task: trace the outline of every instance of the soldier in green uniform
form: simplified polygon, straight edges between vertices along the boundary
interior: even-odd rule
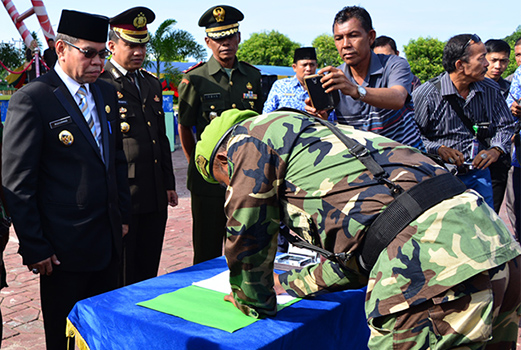
[[[276,312],[275,295],[283,292],[302,297],[367,286],[366,313],[371,331],[369,345],[371,349],[504,349],[515,348],[519,320],[521,269],[521,249],[502,221],[477,192],[468,189],[445,169],[413,148],[376,134],[343,126],[336,128],[339,133],[357,141],[358,145],[350,150],[331,129],[313,117],[294,112],[275,112],[255,117],[255,112],[229,111],[219,120],[214,120],[205,130],[196,148],[197,166],[206,181],[228,185],[225,211],[228,216],[226,250],[232,293],[224,298],[232,302],[244,313],[253,317],[273,316]],[[279,275],[272,274],[280,220],[306,242],[336,254],[323,262]],[[378,251],[372,266],[361,267],[368,262],[364,244],[376,233],[379,240],[394,223],[393,219],[384,221],[383,230],[368,233],[368,229],[386,207],[399,202],[402,194],[413,196],[417,202],[405,211],[391,217],[399,221],[417,205],[421,210],[396,231],[396,236]],[[442,186],[430,186],[430,190],[414,194],[412,190],[441,179],[448,182]],[[428,206],[422,204],[448,187],[456,188]],[[381,167],[387,176],[369,170],[368,154]]]
[[[175,185],[169,140],[166,135],[165,120],[162,104],[162,89],[159,80],[153,75],[141,68],[146,54],[146,45],[150,38],[146,25],[154,20],[155,14],[147,7],[134,7],[110,19],[109,46],[112,56],[106,64],[101,78],[114,86],[117,90],[121,132],[123,136],[123,145],[128,164],[128,177],[132,200],[132,216],[128,234],[124,238],[124,247],[122,269],[122,284],[127,285],[157,276],[167,218],[167,205],[176,206],[178,201]]]
[[[222,255],[222,245],[225,233],[226,218],[223,211],[224,199],[224,189],[217,185],[205,182],[197,172],[192,155],[196,141],[192,132],[194,125],[196,129],[196,139],[199,140],[201,134],[213,118],[219,117],[226,110],[234,108],[242,110],[249,109],[261,112],[263,107],[263,100],[261,86],[261,74],[256,68],[244,62],[238,61],[236,54],[241,39],[238,24],[244,17],[238,9],[223,5],[210,8],[201,16],[198,25],[207,28],[205,42],[212,52],[212,57],[205,63],[200,63],[187,71],[179,86],[179,134],[182,147],[189,164],[187,186],[191,193],[191,200],[193,224],[193,236],[194,264],[202,262]]]

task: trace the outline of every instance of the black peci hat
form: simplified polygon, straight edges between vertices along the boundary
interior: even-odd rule
[[[147,43],[150,39],[150,35],[147,28],[147,24],[152,23],[155,18],[154,12],[148,8],[144,7],[135,7],[125,11],[110,19],[110,28],[123,40],[130,43]]]
[[[316,52],[314,47],[303,47],[295,50],[293,63],[296,63],[297,61],[306,59],[311,60],[317,60]]]
[[[236,34],[238,31],[239,26],[238,22],[244,19],[243,13],[237,9],[233,7],[225,5],[221,5],[219,6],[215,6],[207,10],[200,18],[198,24],[201,27],[206,27],[207,36],[212,39],[221,39]]]
[[[57,32],[63,34],[79,39],[82,39],[94,42],[106,42],[107,40],[109,17],[71,10],[62,10],[60,21],[58,27]]]

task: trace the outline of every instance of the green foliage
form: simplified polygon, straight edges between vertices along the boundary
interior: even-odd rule
[[[512,34],[504,38],[503,40],[507,42],[510,46],[511,47],[510,60],[509,64],[506,70],[502,75],[504,78],[508,76],[513,73],[516,69],[517,68],[517,64],[515,60],[514,47],[515,41],[520,38],[521,38],[521,25],[517,27],[517,28]]]
[[[172,61],[186,61],[190,56],[197,60],[203,60],[206,56],[206,52],[203,46],[197,43],[194,38],[190,33],[183,30],[173,29],[173,27],[177,22],[173,19],[168,19],[161,23],[155,33],[151,35],[148,45],[148,52],[151,59],[146,61],[144,65],[146,67],[154,66],[158,78],[160,73],[160,63]]]
[[[333,36],[328,34],[323,34],[316,37],[312,42],[312,46],[315,47],[317,54],[317,67],[322,68],[328,66],[340,66],[343,62],[337,50],[335,45]]]
[[[445,43],[435,38],[427,37],[428,38],[419,37],[417,40],[411,39],[408,44],[404,46],[404,51],[411,68],[412,73],[416,75],[423,82],[424,82],[444,72],[444,69],[442,65],[442,61],[443,51]]]
[[[238,59],[249,63],[255,65],[292,66],[294,51],[301,46],[300,44],[292,41],[285,35],[273,30],[270,33],[266,31],[252,34],[250,38],[239,45],[239,49],[237,53]]]
[[[7,43],[0,43],[0,61],[7,67],[12,70],[22,65],[25,59],[22,51],[16,48],[13,44]],[[1,68],[0,71],[0,78],[5,78],[9,73],[5,69]]]

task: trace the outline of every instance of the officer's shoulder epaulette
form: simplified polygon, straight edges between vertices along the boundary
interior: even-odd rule
[[[190,67],[184,71],[182,72],[186,74],[187,73],[191,71],[204,65],[207,62],[200,61],[200,62]]]
[[[156,79],[158,79],[155,74],[143,68],[138,69],[140,70],[140,72],[146,73]]]
[[[140,69],[141,72],[149,73],[148,74],[154,77],[156,77],[155,74],[149,71],[142,67]]]
[[[249,66],[259,71],[260,71],[260,69],[249,63],[244,61],[240,61],[240,62]]]

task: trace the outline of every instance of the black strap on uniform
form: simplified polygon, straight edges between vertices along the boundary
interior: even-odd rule
[[[428,179],[421,182],[404,192],[400,186],[389,181],[385,184],[395,186],[399,194],[378,216],[369,227],[364,236],[361,247],[357,253],[361,272],[368,275],[381,253],[405,227],[427,210],[445,200],[466,191],[466,185],[456,177],[449,173],[445,173]],[[388,176],[381,166],[374,160],[367,149],[359,143],[345,135],[342,131],[329,122],[316,118],[309,113],[289,108],[281,108],[276,111],[288,111],[300,113],[312,118],[329,128],[347,147],[351,153],[361,161],[376,178]],[[325,249],[315,246],[298,236],[288,234],[282,234],[289,242],[298,247],[312,250],[331,260],[338,262],[342,267],[346,268],[346,263],[352,256],[352,252],[333,253]]]
[[[303,114],[311,118],[325,126],[331,130],[331,132],[345,144],[350,154],[357,158],[362,163],[378,182],[382,183],[389,187],[393,196],[398,195],[404,191],[399,185],[389,180],[389,175],[374,159],[365,147],[357,141],[347,136],[339,129],[331,123],[325,120],[316,117],[304,111],[298,110],[291,108],[284,107],[276,110],[279,111],[288,111]]]

